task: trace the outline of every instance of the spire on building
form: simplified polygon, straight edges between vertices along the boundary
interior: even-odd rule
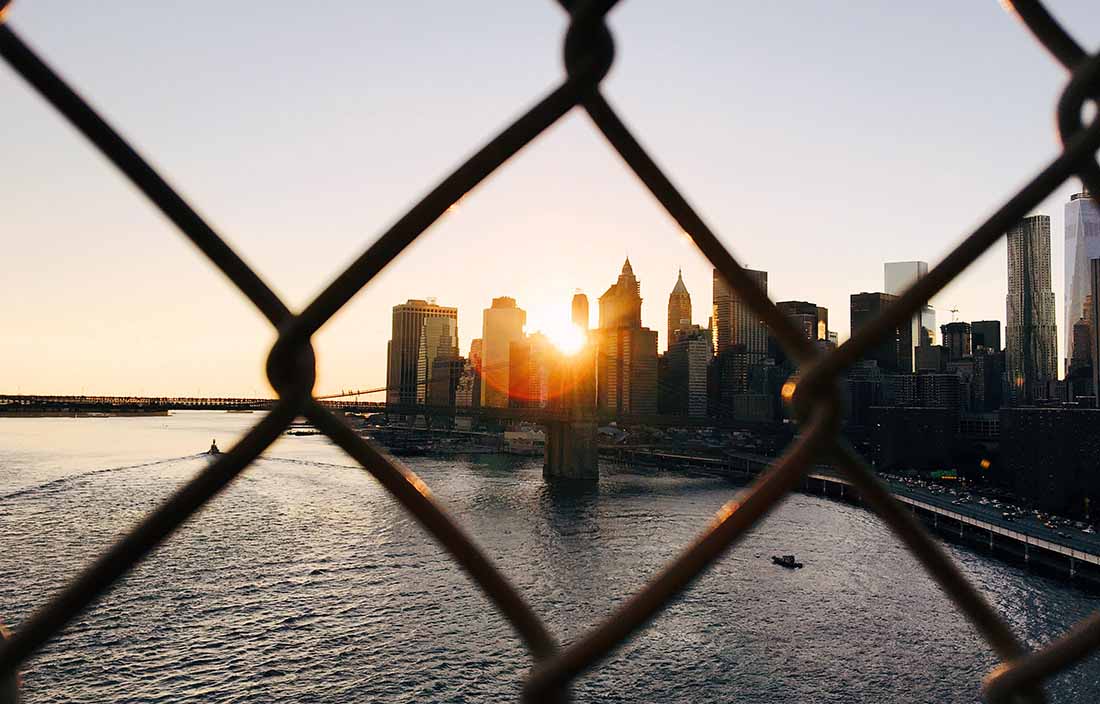
[[[687,294],[688,292],[682,278],[682,270],[678,270],[678,278],[675,286],[672,293],[678,293]]]
[[[626,275],[633,276],[634,274],[628,256],[627,257],[621,271],[622,275]]]

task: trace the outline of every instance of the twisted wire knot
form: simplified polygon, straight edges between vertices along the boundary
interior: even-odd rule
[[[267,360],[266,371],[269,381],[281,399],[304,404],[311,396],[316,377],[316,359],[313,347],[309,338],[298,342],[288,332],[293,326],[289,324],[281,327],[280,336],[272,348]]]
[[[1087,102],[1092,101],[1094,106],[1100,109],[1100,54],[1096,54],[1079,63],[1072,72],[1071,78],[1059,100],[1057,112],[1057,121],[1059,136],[1064,147],[1076,136],[1087,129],[1100,129],[1100,110],[1093,114],[1092,124],[1085,126],[1084,121],[1083,110]],[[1078,174],[1091,194],[1100,194],[1100,166],[1093,152],[1087,160],[1082,160],[1078,166]]]
[[[613,2],[583,2],[575,10],[571,10],[571,20],[564,43],[564,61],[569,78],[587,83],[594,89],[602,81],[609,71],[614,59],[614,40],[604,20],[606,14]]]

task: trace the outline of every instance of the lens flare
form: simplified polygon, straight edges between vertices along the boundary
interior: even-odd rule
[[[586,335],[579,327],[571,323],[567,323],[555,329],[543,331],[555,347],[561,352],[567,355],[573,355],[580,351],[584,346],[586,342]]]

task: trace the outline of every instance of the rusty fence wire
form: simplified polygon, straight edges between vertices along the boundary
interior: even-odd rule
[[[5,23],[9,0],[0,0],[0,57],[87,138],[219,268],[272,324],[279,334],[267,360],[267,375],[279,398],[271,410],[234,447],[186,483],[0,643],[0,702],[11,699],[18,667],[233,480],[302,414],[374,476],[448,552],[510,623],[534,661],[521,693],[526,702],[568,701],[570,683],[601,661],[658,614],[796,486],[815,461],[828,460],[858,489],[866,504],[888,525],[1001,659],[981,687],[986,702],[1045,701],[1043,681],[1100,649],[1100,613],[1094,614],[1042,649],[1030,652],[915,518],[894,499],[865,462],[840,436],[838,379],[848,366],[916,311],[1061,184],[1076,173],[1093,193],[1100,193],[1100,119],[1084,125],[1084,110],[1100,93],[1100,55],[1088,55],[1038,0],[1003,0],[1070,75],[1056,110],[1062,152],[875,320],[833,352],[819,357],[736,261],[643,148],[601,92],[600,84],[614,60],[614,40],[604,20],[616,0],[558,0],[571,17],[564,39],[565,77],[557,86],[445,178],[388,229],[300,313],[294,313],[157,172]],[[467,192],[573,108],[581,108],[633,172],[757,314],[801,368],[800,380],[783,392],[802,428],[795,442],[735,500],[728,503],[705,531],[641,590],[580,639],[562,647],[528,603],[451,517],[433,500],[423,480],[350,429],[312,396],[316,368],[311,336],[354,295]]]

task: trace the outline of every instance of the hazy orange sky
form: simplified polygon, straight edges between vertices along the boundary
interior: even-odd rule
[[[810,300],[829,307],[831,327],[847,338],[849,293],[881,290],[883,261],[921,259],[934,263],[1057,152],[1053,110],[1066,76],[998,2],[832,3],[666,2],[631,0],[612,12],[617,60],[605,83],[608,96],[741,262],[768,271],[772,298]],[[79,3],[41,0],[13,5],[11,24],[120,129],[296,310],[449,170],[560,81],[564,16],[554,2],[362,3],[192,2],[186,12],[154,2]],[[99,155],[5,66],[0,66],[0,96],[5,128],[0,221],[4,252],[0,393],[269,394],[262,367],[274,335],[258,313]],[[644,321],[664,336],[666,299],[682,266],[698,323],[705,325],[710,305],[711,268],[578,112],[572,113],[478,188],[371,284],[318,335],[318,393],[383,385],[391,306],[412,297],[458,306],[462,352],[480,332],[481,312],[494,296],[511,295],[529,312],[529,332],[566,320],[575,287],[593,299],[613,282],[627,253],[642,286]],[[1005,250],[1002,242],[932,302],[943,324],[956,306],[962,320],[1005,319]],[[1051,215],[1053,266],[1061,342],[1063,205],[1078,183],[1062,187],[1039,211]],[[1100,23],[1092,1],[1055,3],[1055,10],[1094,48]]]

